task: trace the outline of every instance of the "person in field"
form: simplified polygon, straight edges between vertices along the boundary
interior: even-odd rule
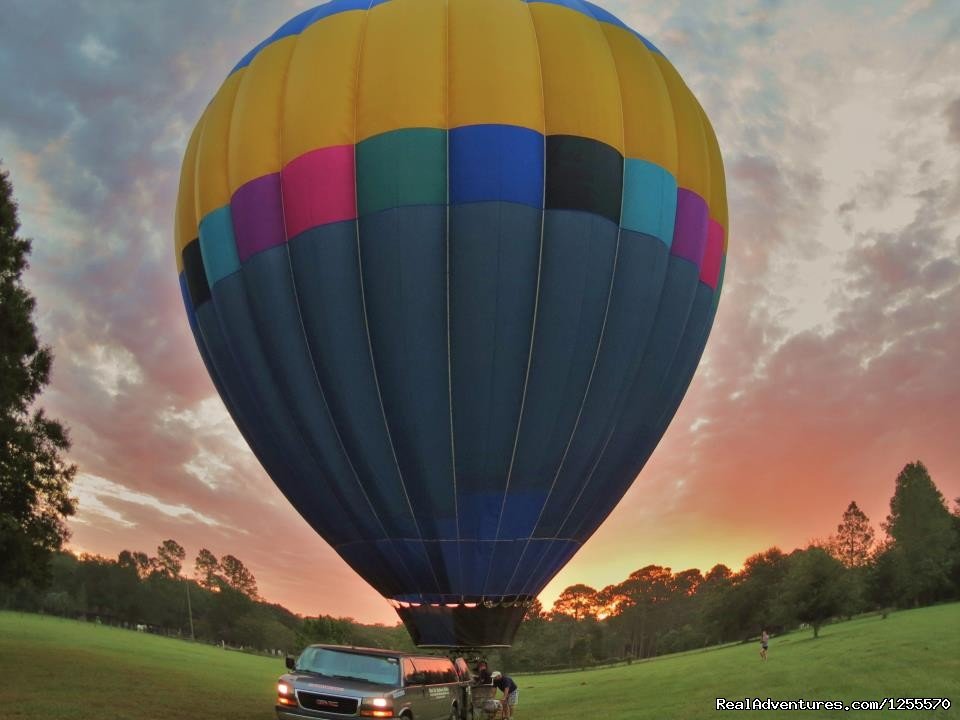
[[[512,717],[514,713],[514,707],[518,704],[519,694],[518,686],[510,677],[503,675],[497,670],[492,674],[494,687],[502,691],[504,696],[502,702],[503,713],[502,717],[506,719]]]
[[[763,629],[760,638],[761,647],[760,652],[760,656],[763,661],[767,661],[769,640],[769,635],[765,629]]]

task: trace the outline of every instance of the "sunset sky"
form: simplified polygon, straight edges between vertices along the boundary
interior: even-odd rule
[[[604,586],[651,562],[680,569],[725,563],[736,569],[748,555],[774,545],[788,551],[832,532],[849,500],[856,500],[877,527],[886,514],[896,475],[905,463],[921,458],[951,504],[960,489],[960,4],[933,0],[902,2],[664,2],[596,0],[660,46],[683,76],[713,121],[725,159],[730,202],[730,245],[724,293],[707,352],[681,409],[651,460],[613,515],[541,596],[546,606],[570,583]],[[72,549],[114,557],[123,548],[152,551],[165,537],[179,540],[192,560],[201,547],[238,556],[253,570],[263,596],[304,614],[324,613],[394,623],[394,611],[320,540],[274,487],[240,437],[206,375],[184,315],[173,257],[173,208],[187,134],[229,70],[246,51],[310,2],[47,2],[5,0],[0,28],[0,157],[15,187],[24,235],[35,239],[27,285],[37,294],[39,334],[55,351],[54,379],[41,404],[71,427],[80,511],[70,524]]]

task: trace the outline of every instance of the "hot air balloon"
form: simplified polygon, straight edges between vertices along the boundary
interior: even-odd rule
[[[658,48],[602,8],[580,0],[332,0],[290,20],[247,54],[228,75],[196,125],[185,151],[176,214],[176,258],[187,315],[207,371],[243,436],[277,486],[304,518],[365,580],[391,601],[418,645],[437,647],[509,646],[528,603],[593,534],[637,476],[675,413],[698,364],[715,315],[726,257],[727,211],[721,154],[706,113]]]

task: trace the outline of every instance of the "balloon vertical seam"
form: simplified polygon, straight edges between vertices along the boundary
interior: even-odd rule
[[[281,194],[281,215],[284,225],[284,235],[287,240],[285,251],[287,259],[293,293],[304,346],[327,416],[341,452],[360,491],[369,508],[370,513],[382,531],[383,539],[389,541],[389,534],[381,516],[371,499],[357,471],[356,466],[344,442],[332,408],[329,402],[317,369],[317,365],[305,326],[300,298],[289,245],[290,235],[286,215],[286,206],[283,200],[284,184],[281,178],[280,188]],[[281,101],[279,105],[280,121],[278,127],[280,133],[281,165],[283,156],[283,136],[285,110],[286,106],[285,97],[288,91],[288,81],[290,66],[293,60],[297,45],[303,37],[303,33],[296,33],[294,37],[293,45],[281,80],[282,90]],[[409,581],[413,581],[413,575],[398,552],[397,558]],[[378,540],[361,530],[361,536],[366,535],[367,542]]]
[[[522,564],[523,559],[535,536],[541,520],[561,474],[570,449],[580,425],[582,414],[592,387],[594,377],[603,345],[614,287],[617,277],[617,271],[622,235],[623,210],[626,187],[625,180],[621,186],[621,203],[620,218],[618,224],[616,249],[614,254],[603,319],[590,373],[579,407],[578,412],[549,489],[544,499],[539,513],[513,571],[505,588],[510,588]],[[624,150],[624,159],[621,175],[626,176],[626,119],[623,106],[622,89],[620,85],[617,64],[608,39],[599,20],[594,19],[597,29],[603,38],[610,58],[611,67],[618,80],[617,84],[621,122],[621,137]],[[551,540],[560,540],[558,536]]]
[[[502,524],[503,514],[506,504],[522,425],[532,363],[540,296],[545,230],[545,207],[547,167],[546,146],[547,131],[546,124],[546,105],[542,65],[542,58],[537,27],[528,1],[522,0],[527,10],[533,36],[537,49],[536,55],[540,72],[541,105],[544,121],[544,161],[542,205],[540,223],[540,236],[537,279],[536,283],[534,307],[532,315],[530,339],[528,350],[524,384],[511,455],[498,521],[493,548],[482,588],[481,598],[485,599],[496,552],[496,544],[499,540]]]
[[[619,425],[619,421],[614,424],[609,437],[595,463],[584,485],[583,489],[577,499],[572,505],[565,519],[560,527],[561,531],[565,529],[587,486],[591,483],[600,464],[609,448],[609,442],[613,435],[615,428]],[[693,305],[692,297],[684,317],[683,324],[683,329],[680,334],[676,347],[674,347],[670,362],[666,363],[665,367],[669,369],[672,365],[686,332],[686,328],[689,323]],[[681,134],[678,132],[678,157],[680,161],[678,175],[682,173],[684,155],[680,141]],[[590,516],[585,514],[578,527],[571,530],[570,535],[574,537],[578,536],[586,519]],[[692,94],[680,77],[680,84],[679,93],[688,93],[691,101],[696,102]],[[671,253],[670,261],[675,261],[694,262],[694,261],[682,255]],[[641,369],[651,350],[648,336],[648,342],[641,361]],[[675,100],[670,84],[666,84],[672,105]],[[663,301],[663,297],[661,294],[660,301],[658,304],[657,317],[659,317]],[[704,133],[702,125],[698,118],[697,124],[701,133]],[[678,123],[678,130],[679,132],[679,121],[676,111],[674,114],[675,122]],[[672,68],[668,60],[663,56],[663,62]],[[597,530],[602,523],[598,523],[596,527],[590,534],[591,535]],[[613,508],[611,508],[603,515],[607,517]],[[634,378],[633,385],[637,382],[639,375]],[[685,188],[690,192],[695,194],[692,188]],[[678,204],[677,213],[679,217],[680,209]],[[682,186],[678,185],[678,193]],[[688,146],[687,153],[689,155],[690,149]],[[631,483],[635,480],[636,474],[635,474]],[[583,539],[584,543],[589,536]],[[706,146],[706,140],[704,136],[704,143]],[[687,100],[681,97],[680,100]],[[594,503],[595,508],[598,503]],[[628,390],[627,396],[630,395]],[[668,369],[663,372],[668,372]],[[679,79],[679,72],[677,76]],[[688,158],[687,163],[690,162]]]
[[[458,490],[453,395],[451,332],[450,251],[451,242],[450,203],[450,90],[451,80],[450,47],[450,0],[445,0],[446,11],[444,31],[445,35],[445,75],[446,79],[444,99],[444,120],[446,150],[445,154],[446,168],[445,239],[445,252],[446,328],[447,364],[447,377],[451,463],[451,471],[453,486],[453,508],[457,539],[457,570],[461,594],[461,604],[464,600],[463,589],[464,585],[459,510],[459,495]]]
[[[361,246],[361,226],[359,202],[359,166],[357,159],[359,144],[359,112],[361,79],[363,56],[369,22],[369,15],[375,0],[369,0],[369,4],[364,16],[357,56],[357,67],[354,98],[355,105],[354,114],[354,136],[355,190],[358,206],[358,213],[356,229],[356,242],[362,312],[369,356],[374,377],[374,383],[385,431],[391,448],[391,452],[407,505],[421,545],[430,565],[431,571],[439,593],[440,583],[426,549],[425,540],[412,504],[397,454],[395,444],[384,405],[376,361],[372,346],[371,332],[367,310]],[[423,601],[423,590],[417,592]]]
[[[612,420],[605,440],[591,467],[576,497],[570,505],[564,518],[558,526],[557,535],[562,536],[567,524],[575,509],[580,502],[587,488],[592,482],[596,471],[604,457],[617,428],[624,409],[622,402],[621,407]],[[643,366],[643,362],[650,350],[651,337],[655,323],[651,327],[645,340],[643,352],[638,353],[638,361],[633,375],[625,379],[628,383],[625,390],[621,390],[621,396],[624,402],[629,395],[629,391],[635,382]],[[673,99],[669,92],[669,87],[666,87],[667,97],[670,103],[673,122],[677,123]],[[663,300],[662,292],[658,299],[655,317],[659,316]],[[662,77],[662,71],[659,64],[655,62],[654,67],[666,86],[666,79]],[[679,174],[679,135],[677,139],[678,151],[678,176]]]

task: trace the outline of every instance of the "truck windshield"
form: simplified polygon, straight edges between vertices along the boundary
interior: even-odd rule
[[[298,659],[296,665],[297,670],[324,675],[328,677],[388,685],[399,685],[399,663],[397,658],[364,655],[351,652],[338,651],[325,648],[317,648],[307,647]]]

